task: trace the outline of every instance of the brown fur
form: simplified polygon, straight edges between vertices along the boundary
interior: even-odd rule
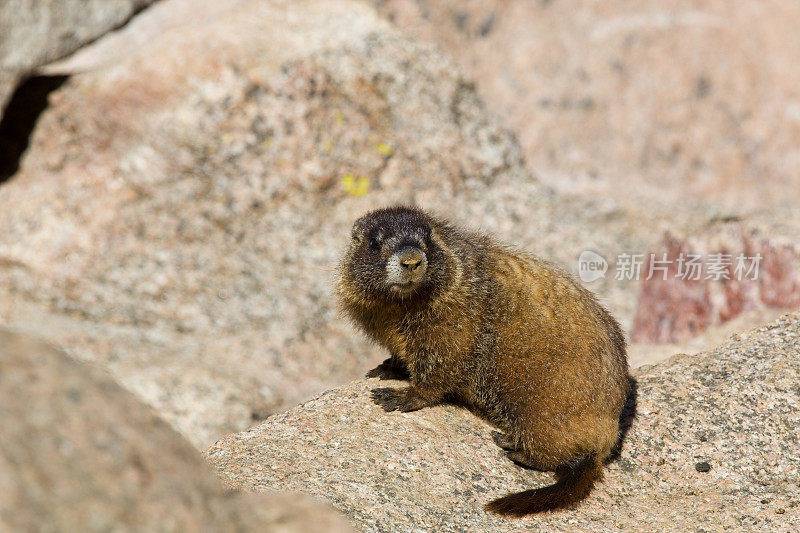
[[[470,406],[505,432],[495,438],[516,462],[542,470],[556,470],[559,480],[555,485],[505,496],[486,505],[490,511],[516,516],[569,506],[584,497],[602,472],[602,463],[612,452],[620,436],[619,420],[629,387],[625,342],[618,324],[589,292],[556,266],[497,243],[485,235],[467,232],[417,209],[398,207],[373,211],[355,222],[353,239],[339,270],[338,295],[345,312],[374,340],[388,349],[392,356],[367,375],[387,379],[410,378],[410,386],[398,389],[382,388],[373,390],[373,399],[387,410],[411,411],[452,399]],[[427,260],[412,276],[396,259],[409,250]]]

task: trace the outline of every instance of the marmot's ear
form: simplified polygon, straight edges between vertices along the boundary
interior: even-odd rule
[[[357,219],[352,228],[351,235],[354,240],[360,241],[363,237],[363,231],[364,227],[365,217],[360,217],[362,218]]]

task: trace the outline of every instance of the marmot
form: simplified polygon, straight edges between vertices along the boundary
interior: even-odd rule
[[[518,516],[566,507],[587,495],[620,437],[620,417],[629,387],[625,339],[618,324],[589,291],[555,265],[496,242],[488,236],[466,231],[416,208],[394,207],[372,211],[354,222],[351,242],[340,267],[337,291],[342,308],[366,334],[389,351],[392,356],[366,375],[386,379],[410,379],[410,387],[374,389],[371,398],[386,410],[413,411],[449,400],[469,406],[503,431],[493,437],[513,461],[527,467],[557,472],[556,484],[505,496],[487,504],[486,509],[501,514]]]

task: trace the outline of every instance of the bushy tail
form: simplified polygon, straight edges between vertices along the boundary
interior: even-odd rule
[[[584,498],[590,491],[595,481],[601,477],[603,467],[601,461],[597,460],[595,453],[583,457],[572,468],[560,473],[558,481],[552,485],[510,494],[486,504],[486,510],[502,515],[521,516],[567,507]]]

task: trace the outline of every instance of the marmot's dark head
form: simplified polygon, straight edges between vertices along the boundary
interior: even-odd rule
[[[425,213],[417,209],[405,207],[391,207],[370,212],[357,220],[352,228],[352,239],[342,265],[341,280],[343,291],[357,291],[359,299],[370,300],[385,299],[394,300],[411,298],[422,293],[428,293],[433,284],[442,281],[446,267],[442,242],[436,233],[434,221]]]

